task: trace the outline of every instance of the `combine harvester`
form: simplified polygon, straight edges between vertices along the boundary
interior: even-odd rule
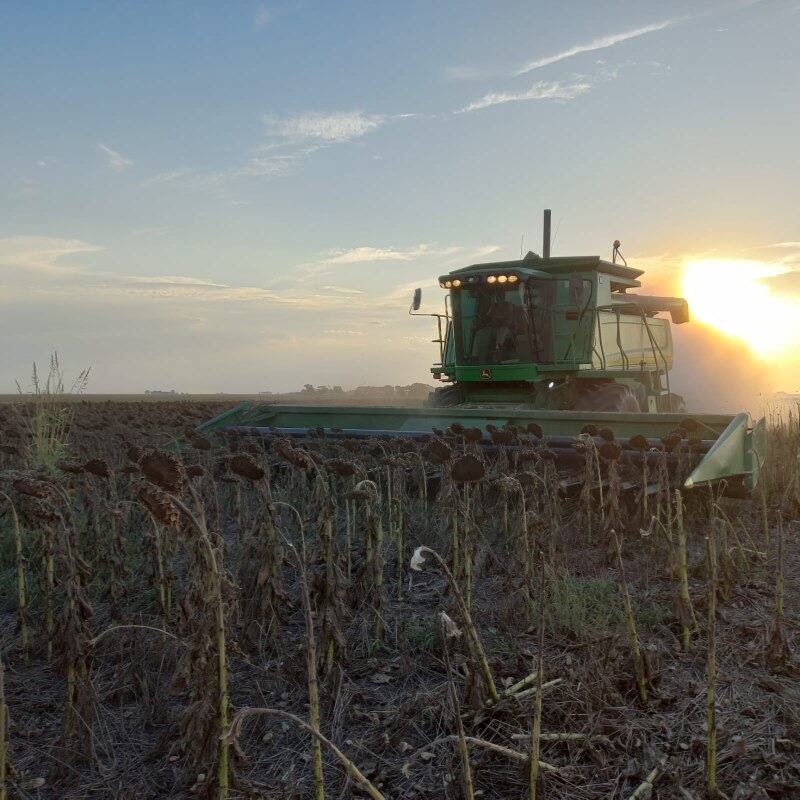
[[[465,447],[468,438],[488,448],[545,448],[555,461],[564,489],[580,485],[581,457],[574,448],[578,435],[592,436],[599,446],[613,435],[635,486],[637,475],[657,474],[658,469],[640,470],[643,459],[655,466],[661,458],[680,462],[679,477],[687,489],[723,482],[729,495],[744,495],[754,488],[766,451],[765,419],[752,423],[749,415],[687,414],[682,398],[670,390],[669,374],[673,363],[671,324],[685,324],[690,317],[685,299],[631,293],[640,286],[642,271],[627,266],[616,241],[611,262],[597,257],[550,257],[550,211],[544,213],[543,256],[530,252],[520,260],[478,264],[458,269],[438,278],[446,293],[444,313],[427,315],[437,319],[440,361],[431,368],[433,377],[447,384],[431,394],[425,407],[321,407],[242,403],[199,427],[204,433],[222,429],[254,434],[335,439],[410,438],[424,441],[436,432]],[[409,314],[419,313],[421,289],[415,290]]]

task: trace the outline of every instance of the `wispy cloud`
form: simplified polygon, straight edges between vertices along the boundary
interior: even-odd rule
[[[638,37],[666,29],[686,20],[686,17],[680,17],[665,20],[614,34],[603,36],[582,44],[574,45],[555,54],[531,61],[516,71],[513,75],[520,76],[541,68],[554,64],[581,54],[609,48]]]
[[[377,130],[389,121],[414,116],[410,114],[387,115],[366,113],[362,111],[326,113],[310,112],[284,117],[269,115],[262,117],[267,139],[251,149],[249,157],[241,163],[220,170],[200,170],[188,168],[179,168],[158,173],[144,181],[142,185],[175,184],[198,188],[219,187],[231,181],[250,178],[271,179],[291,175],[314,154],[333,146],[349,142]]]
[[[566,101],[571,100],[590,91],[593,85],[586,77],[571,82],[551,81],[539,81],[526,90],[515,92],[492,92],[460,109],[458,113],[470,112],[497,105],[525,101],[538,101],[545,100]]]
[[[106,165],[112,170],[116,172],[122,172],[133,166],[134,162],[130,159],[124,156],[116,150],[102,143],[98,143],[97,147],[106,156]]]
[[[348,264],[371,263],[386,261],[409,261],[429,252],[430,246],[423,244],[407,250],[397,250],[391,247],[385,248],[366,246],[362,246],[346,249],[332,250],[322,262],[326,264]]]
[[[256,10],[254,17],[253,24],[255,30],[260,31],[268,27],[272,21],[272,14],[269,8],[264,5],[260,5]]]
[[[19,235],[21,236],[0,237],[0,268],[60,274],[69,273],[82,273],[86,271],[83,267],[63,263],[63,259],[76,255],[98,252],[105,248],[77,239],[69,239],[57,237]]]
[[[344,142],[358,138],[379,128],[386,122],[387,117],[383,115],[367,114],[361,111],[352,111],[348,112],[322,113],[311,112],[288,117],[265,116],[264,121],[269,135],[294,142],[315,141],[331,143]]]
[[[357,295],[362,295],[364,294],[363,290],[340,287],[329,285],[324,287],[325,290],[328,291],[344,295],[356,296]]]
[[[688,15],[664,20],[625,31],[596,38],[588,42],[571,46],[551,55],[539,58],[528,62],[521,67],[514,68],[482,67],[467,65],[452,66],[445,68],[445,76],[450,79],[459,80],[474,80],[503,77],[518,77],[582,54],[607,49],[647,34],[664,30],[691,19]]]
[[[422,258],[450,258],[454,256],[469,257],[483,257],[496,252],[499,248],[493,245],[469,248],[455,245],[443,247],[431,244],[423,243],[413,247],[404,249],[398,249],[391,247],[360,246],[352,248],[331,250],[319,263],[323,265],[350,264],[360,264],[397,261],[407,262]]]
[[[190,276],[170,275],[127,275],[65,262],[73,256],[104,251],[104,247],[80,240],[41,236],[0,237],[0,284],[5,273],[13,273],[14,279],[8,291],[4,291],[2,299],[7,302],[15,297],[62,297],[123,301],[127,298],[148,297],[172,300],[178,303],[262,302],[304,310],[315,310],[348,306],[359,298],[348,290],[316,294],[309,291],[306,285],[280,290],[256,286],[238,286]]]

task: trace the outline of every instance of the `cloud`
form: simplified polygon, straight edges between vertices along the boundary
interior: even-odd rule
[[[254,16],[253,24],[255,31],[260,31],[268,27],[272,21],[272,14],[269,8],[264,5],[259,5]]]
[[[800,269],[795,269],[762,279],[761,282],[795,302],[800,301]]]
[[[530,72],[562,61],[584,53],[610,48],[629,40],[651,33],[666,29],[686,20],[686,16],[661,21],[622,32],[608,35],[594,39],[586,43],[575,45],[550,56],[545,57],[529,62],[515,72],[514,76],[520,76]]]
[[[250,157],[243,162],[221,170],[199,170],[184,167],[161,172],[145,180],[142,185],[174,184],[193,188],[218,189],[233,181],[251,178],[270,179],[285,177],[294,173],[310,156],[329,147],[354,140],[378,129],[390,120],[410,117],[414,114],[399,114],[390,116],[353,111],[328,113],[309,112],[287,117],[264,116],[263,120],[268,139],[250,150]]]
[[[124,171],[132,167],[134,163],[131,159],[127,158],[117,151],[110,147],[102,143],[98,143],[97,147],[106,157],[106,165],[112,170],[119,173]]]
[[[56,237],[19,235],[21,236],[0,237],[0,267],[29,271],[64,274],[85,272],[85,268],[61,263],[63,259],[78,254],[94,253],[103,250],[102,246],[91,244],[78,239],[68,239]]]
[[[580,79],[569,83],[541,81],[536,83],[528,89],[520,92],[492,92],[460,109],[458,113],[470,112],[493,106],[515,102],[547,100],[566,101],[571,100],[590,91],[593,84],[587,79]]]
[[[353,289],[329,285],[322,287],[327,291],[328,291],[344,295],[355,296],[364,294],[363,290]]]
[[[290,279],[257,286],[227,284],[227,275],[211,276],[124,274],[111,272],[95,255],[103,247],[79,239],[39,236],[0,237],[0,341],[8,342],[9,359],[0,359],[0,384],[12,392],[15,378],[27,373],[30,361],[41,358],[53,348],[53,331],[58,331],[58,346],[68,364],[91,364],[93,371],[92,391],[139,391],[164,385],[164,375],[170,375],[168,388],[190,391],[239,391],[298,387],[307,382],[317,384],[406,383],[426,379],[428,366],[436,357],[436,346],[429,343],[432,322],[407,317],[412,288],[423,285],[430,309],[440,310],[444,298],[434,275],[449,268],[447,262],[467,263],[479,253],[497,250],[492,246],[443,246],[426,244],[403,247],[372,247],[371,251],[421,261],[380,271],[374,280],[366,261],[349,260],[349,268],[370,281],[341,279],[348,264],[319,264],[338,276],[324,281],[299,280],[300,267],[281,270]],[[270,363],[269,371],[254,384],[252,363]],[[321,255],[320,259],[362,252],[356,247]],[[384,364],[365,373],[366,354]],[[79,260],[92,254],[89,267]]]
[[[259,302],[305,310],[318,310],[349,307],[362,301],[358,290],[330,291],[326,294],[309,293],[307,285],[300,282],[295,286],[280,290],[256,286],[237,286],[189,276],[171,275],[127,275],[63,262],[72,256],[103,251],[104,247],[75,239],[40,236],[13,236],[0,239],[0,299],[4,302],[35,298],[68,298],[71,303],[86,301],[126,302],[142,297],[172,301],[177,304],[192,303]],[[13,281],[3,282],[4,273],[14,273]]]
[[[129,276],[124,279],[135,284],[191,286],[200,286],[222,288],[229,288],[228,284],[222,284],[195,278],[183,276]]]
[[[363,246],[347,249],[329,251],[328,256],[322,261],[326,264],[348,264],[371,263],[386,261],[409,261],[418,256],[425,254],[428,250],[428,245],[423,244],[411,249],[403,251],[392,248],[384,248]]]
[[[311,112],[283,118],[265,115],[264,120],[268,134],[287,140],[296,142],[309,141],[318,141],[331,143],[344,142],[358,138],[379,128],[386,122],[386,115],[366,114],[361,111],[326,113]]]
[[[397,249],[393,247],[382,247],[362,246],[346,249],[332,249],[319,264],[325,265],[336,264],[359,264],[392,261],[410,261],[424,257],[448,258],[453,256],[460,255],[464,257],[483,257],[496,252],[499,248],[494,245],[473,247],[455,246],[440,247],[429,244],[423,243],[407,249]]]

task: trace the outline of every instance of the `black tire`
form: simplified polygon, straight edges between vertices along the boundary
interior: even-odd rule
[[[429,394],[424,406],[428,407],[451,407],[459,405],[462,401],[461,392],[458,386],[450,385],[452,386],[439,387]]]
[[[640,412],[644,410],[640,399],[632,388],[624,384],[616,383],[606,383],[591,386],[582,391],[574,406],[574,410],[583,411],[610,412]]]

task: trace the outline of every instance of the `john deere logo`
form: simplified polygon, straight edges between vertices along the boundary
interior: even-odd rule
[[[480,378],[483,380],[491,380],[492,376],[492,373],[490,369],[485,369],[485,368],[480,370]]]

